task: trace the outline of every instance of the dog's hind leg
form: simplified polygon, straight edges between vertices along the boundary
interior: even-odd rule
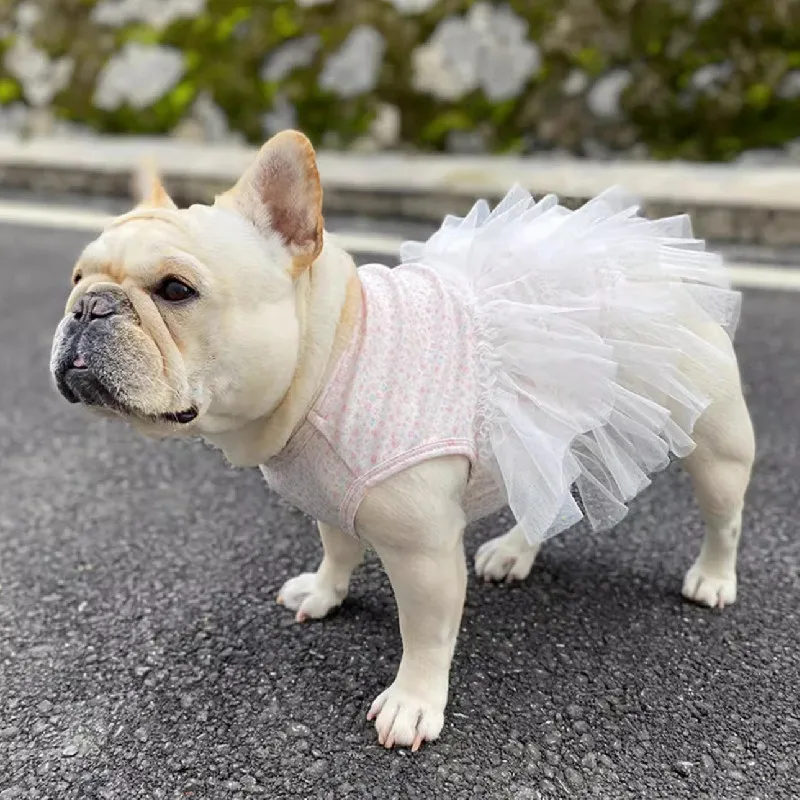
[[[475,559],[475,570],[478,577],[487,581],[506,581],[523,580],[529,575],[541,545],[531,545],[527,540],[521,527],[517,525],[505,534],[487,541],[478,549]]]
[[[735,602],[737,590],[736,566],[745,493],[749,483],[755,450],[753,427],[741,390],[737,373],[724,382],[727,390],[722,397],[718,396],[698,421],[693,434],[697,448],[682,462],[692,479],[696,496],[705,524],[705,534],[700,553],[684,580],[683,595],[688,599],[710,607],[723,607]]]

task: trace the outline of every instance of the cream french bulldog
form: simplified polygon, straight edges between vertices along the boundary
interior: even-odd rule
[[[208,205],[177,209],[153,170],[140,175],[140,201],[133,210],[117,218],[81,253],[72,275],[73,287],[53,344],[52,369],[58,389],[67,400],[124,418],[147,435],[203,437],[222,451],[233,465],[250,466],[274,463],[295,440],[362,324],[364,298],[359,269],[323,228],[321,187],[311,143],[298,132],[283,132],[267,142],[233,188]],[[466,522],[475,516],[464,508],[474,469],[469,457],[455,448],[421,460],[366,487],[352,519],[353,532],[331,519],[319,523],[324,556],[317,570],[286,581],[277,601],[295,612],[298,621],[321,618],[342,603],[366,543],[377,552],[391,581],[398,606],[403,655],[394,681],[369,708],[381,745],[418,747],[440,735],[448,693],[449,671],[463,608],[467,573],[462,537]],[[683,595],[701,604],[720,607],[735,601],[737,551],[744,497],[754,456],[753,433],[729,339],[719,327],[707,326],[694,332],[729,357],[730,367],[714,372],[687,361],[681,367],[710,399],[693,428],[694,449],[684,459],[706,524],[701,553],[685,577]],[[475,561],[477,574],[487,580],[523,580],[530,572],[539,547],[519,526],[479,548]]]

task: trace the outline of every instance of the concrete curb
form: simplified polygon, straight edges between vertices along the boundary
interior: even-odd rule
[[[620,185],[641,199],[645,212],[654,216],[690,213],[698,236],[716,241],[779,247],[800,245],[800,167],[642,162],[607,162],[538,158],[336,153],[320,152],[318,157],[325,193],[325,212],[437,222],[447,213],[464,214],[479,196],[496,202],[516,181],[536,194],[555,193],[568,205],[578,205],[613,185]],[[31,190],[44,194],[69,192],[115,196],[127,196],[134,167],[145,154],[155,158],[174,197],[181,203],[201,202],[228,188],[255,154],[253,148],[199,144],[170,139],[96,137],[82,140],[0,138],[0,187]]]

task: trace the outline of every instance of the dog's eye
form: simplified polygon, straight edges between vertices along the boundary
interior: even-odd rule
[[[155,290],[155,294],[159,297],[171,303],[176,303],[184,301],[194,296],[196,293],[194,289],[182,281],[172,277],[168,277],[161,282]]]
[[[73,275],[72,280],[73,285],[77,285],[81,280],[83,276],[80,270],[76,270]]]

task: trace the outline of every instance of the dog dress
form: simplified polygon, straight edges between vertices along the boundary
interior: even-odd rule
[[[710,401],[690,376],[729,367],[734,358],[731,342],[741,303],[720,257],[705,251],[703,242],[693,238],[687,216],[651,221],[639,215],[636,204],[620,190],[610,190],[572,212],[550,195],[536,203],[528,192],[516,186],[493,211],[481,200],[465,218],[448,217],[429,241],[404,243],[399,266],[366,265],[358,270],[364,298],[354,335],[309,414],[284,450],[260,468],[271,487],[302,511],[332,526],[357,535],[357,509],[369,489],[420,462],[445,456],[463,456],[471,465],[463,503],[469,522],[509,505],[530,542],[538,542],[571,526],[585,516],[594,529],[610,528],[625,516],[628,502],[650,483],[648,476],[693,450],[692,427]],[[713,344],[699,334],[719,325],[729,334]]]

